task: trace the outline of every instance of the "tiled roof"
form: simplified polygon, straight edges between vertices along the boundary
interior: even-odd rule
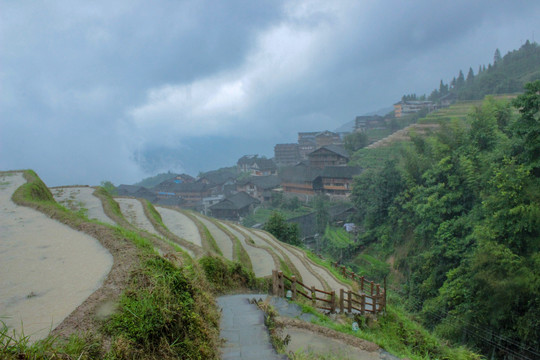
[[[258,169],[263,171],[266,170],[275,170],[277,167],[274,162],[271,159],[259,158],[255,160],[252,166],[256,165]]]
[[[138,191],[143,186],[133,185],[129,185],[121,184],[116,188],[118,195],[123,196],[130,196],[134,193]]]
[[[322,169],[312,167],[300,166],[295,166],[293,167],[288,167],[283,169],[279,176],[283,182],[298,183],[311,182],[322,174]]]
[[[275,175],[270,175],[268,176],[250,176],[250,177],[238,182],[239,185],[244,186],[248,184],[252,184],[262,189],[271,189],[280,186],[280,179]]]
[[[311,155],[321,151],[323,149],[333,152],[343,157],[348,159],[349,155],[343,146],[337,145],[327,145],[325,146],[320,147],[322,148],[317,149],[312,152],[308,154],[308,156],[312,156]]]
[[[221,185],[225,183],[230,180],[235,180],[236,176],[237,175],[232,172],[226,171],[225,172],[221,171],[217,172],[209,172],[203,175],[199,180],[206,179],[210,184],[217,185]]]
[[[240,192],[233,195],[209,207],[212,210],[218,209],[221,210],[239,210],[253,204],[260,203],[259,200],[256,199],[244,192]]]
[[[159,184],[153,188],[154,191],[171,192],[177,193],[182,192],[202,192],[207,189],[207,185],[203,183],[186,183],[188,182],[177,183],[168,180]]]

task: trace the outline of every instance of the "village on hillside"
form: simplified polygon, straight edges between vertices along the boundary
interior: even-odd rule
[[[251,213],[259,206],[269,203],[277,193],[287,198],[295,197],[307,204],[315,195],[322,194],[334,201],[347,200],[351,194],[353,178],[363,172],[361,167],[349,165],[351,153],[344,147],[344,139],[352,133],[325,131],[299,132],[297,143],[275,144],[274,149],[274,157],[270,159],[257,155],[245,155],[238,159],[235,167],[225,168],[204,173],[195,178],[187,174],[171,174],[170,178],[150,188],[134,185],[121,185],[117,187],[117,195],[145,199],[157,205],[188,208],[222,220],[240,221]],[[373,129],[390,129],[392,120],[423,111],[431,112],[454,102],[455,98],[446,98],[436,103],[429,101],[400,101],[394,105],[394,112],[385,116],[375,115],[355,117],[353,133],[361,133]]]

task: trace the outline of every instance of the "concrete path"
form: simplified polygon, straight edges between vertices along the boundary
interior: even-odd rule
[[[79,186],[75,187],[58,187],[50,189],[56,201],[71,210],[78,211],[82,208],[87,209],[87,217],[90,219],[94,219],[112,225],[116,225],[114,221],[109,218],[105,213],[100,199],[93,195],[95,189],[87,186]]]
[[[222,348],[223,354],[222,359],[249,360],[255,359],[260,360],[287,359],[286,355],[279,355],[272,347],[266,326],[264,324],[264,316],[262,311],[254,304],[250,304],[248,300],[253,298],[260,299],[265,299],[267,295],[245,294],[241,295],[232,295],[219,297],[217,300],[218,305],[222,308],[221,329],[221,336],[225,341]]]

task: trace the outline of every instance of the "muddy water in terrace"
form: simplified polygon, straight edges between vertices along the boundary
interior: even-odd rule
[[[102,284],[113,263],[111,254],[101,246],[97,240],[85,234],[74,230],[32,209],[15,205],[11,200],[12,193],[25,182],[21,172],[13,175],[0,174],[0,320],[19,333],[24,330],[25,335],[30,335],[33,341],[45,336]]]

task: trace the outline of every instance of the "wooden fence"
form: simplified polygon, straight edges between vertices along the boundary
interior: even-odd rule
[[[295,276],[288,277],[281,271],[273,270],[273,295],[285,298],[287,291],[291,291],[290,296],[292,300],[296,300],[299,295],[311,301],[313,307],[335,313],[338,306],[341,313],[346,311],[350,313],[357,312],[364,314],[368,313],[377,314],[385,311],[386,299],[386,293],[380,291],[380,287],[377,287],[375,292],[369,295],[362,292],[358,293],[348,290],[340,289],[340,294],[338,298],[336,292],[317,289],[313,286],[310,287],[297,280]]]
[[[346,266],[341,266],[336,262],[332,262],[333,266],[340,270],[341,274],[346,278],[349,278],[357,282],[360,286],[360,291],[363,293],[369,293],[372,297],[374,293],[378,294],[383,293],[386,295],[386,276],[384,279],[384,283],[382,289],[380,284],[377,284],[372,281],[366,280],[364,276],[360,276],[353,272],[347,270]]]

